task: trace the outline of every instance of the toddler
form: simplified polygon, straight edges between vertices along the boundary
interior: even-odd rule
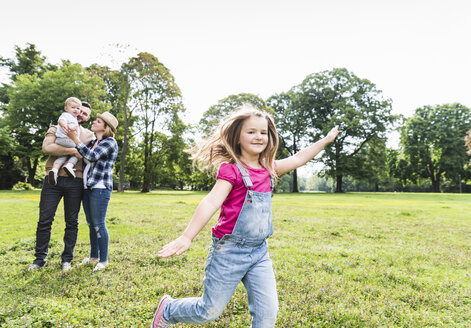
[[[55,143],[68,148],[75,148],[75,143],[65,134],[69,131],[77,131],[78,136],[80,135],[80,131],[77,117],[80,113],[81,106],[81,102],[78,98],[70,97],[65,100],[64,114],[63,112],[58,119],[58,124]],[[48,180],[49,184],[56,185],[57,181],[58,172],[61,166],[66,162],[68,162],[62,167],[68,176],[75,178],[75,163],[76,165],[79,159],[75,156],[61,156],[54,161],[53,168],[49,171]]]

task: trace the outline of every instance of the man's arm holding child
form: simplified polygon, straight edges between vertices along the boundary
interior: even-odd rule
[[[68,148],[55,144],[57,127],[51,126],[47,132],[42,145],[42,150],[45,154],[58,157],[61,156],[72,155],[82,158],[78,152],[75,148]]]
[[[69,127],[64,119],[59,119],[58,122],[58,124],[62,129],[65,135],[69,130]]]

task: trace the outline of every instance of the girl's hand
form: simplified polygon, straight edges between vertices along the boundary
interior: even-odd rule
[[[162,249],[158,251],[158,256],[164,258],[174,255],[180,255],[184,252],[189,248],[191,244],[191,240],[183,235],[166,245],[162,247]]]
[[[339,133],[339,126],[337,125],[329,131],[329,132],[325,138],[325,140],[329,143],[331,143],[336,138]]]

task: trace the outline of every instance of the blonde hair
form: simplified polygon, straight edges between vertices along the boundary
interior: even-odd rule
[[[80,107],[82,104],[81,100],[77,99],[79,98],[74,97],[70,97],[66,99],[65,103],[66,107],[69,103],[73,102],[79,105]]]
[[[471,130],[469,130],[468,129],[467,134],[465,138],[464,137],[465,145],[468,149],[467,154],[471,156]],[[469,164],[471,167],[471,158]]]
[[[115,133],[114,133],[109,125],[103,120],[104,124],[104,126],[103,139],[111,137],[115,138]]]
[[[268,170],[272,177],[277,181],[277,175],[274,166],[274,161],[279,142],[276,127],[273,119],[270,114],[264,112],[249,104],[245,104],[240,107],[230,116],[223,121],[216,130],[201,146],[193,148],[189,153],[192,153],[193,165],[197,165],[201,170],[205,170],[215,174],[222,163],[237,163],[244,165],[240,160],[241,152],[239,141],[243,122],[247,119],[253,116],[265,118],[268,124],[268,141],[267,146],[259,156],[259,163]]]

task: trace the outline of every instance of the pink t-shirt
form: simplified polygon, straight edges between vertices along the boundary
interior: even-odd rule
[[[224,163],[220,167],[217,175],[217,179],[221,179],[227,181],[232,184],[233,188],[224,202],[221,207],[220,215],[217,224],[212,229],[213,234],[218,238],[222,238],[226,234],[231,234],[233,230],[243,205],[247,190],[243,181],[241,173],[235,164]],[[258,169],[246,167],[253,185],[252,190],[259,192],[271,192],[271,188],[270,175],[267,169]]]

